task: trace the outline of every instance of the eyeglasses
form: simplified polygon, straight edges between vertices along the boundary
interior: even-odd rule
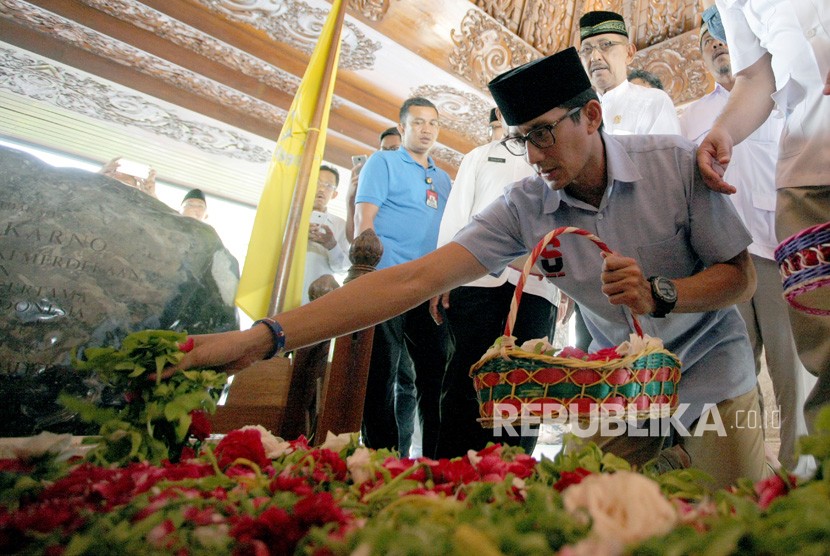
[[[318,189],[323,188],[328,189],[333,191],[337,189],[337,184],[333,183],[327,183],[322,181],[318,181]]]
[[[523,136],[519,136],[509,137],[500,142],[513,156],[524,156],[527,152],[527,142],[529,141],[535,146],[540,149],[548,148],[555,144],[555,139],[553,131],[556,126],[570,116],[581,110],[581,106],[571,109],[564,115],[551,124],[546,124],[533,129],[527,134]]]
[[[578,52],[579,56],[586,59],[591,57],[592,53],[596,50],[598,50],[602,53],[606,52],[614,46],[627,44],[623,42],[618,42],[607,40],[598,42],[596,46],[588,44],[584,45]]]

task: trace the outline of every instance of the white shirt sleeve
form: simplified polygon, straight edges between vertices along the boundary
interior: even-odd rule
[[[675,108],[671,99],[668,94],[660,90],[654,90],[661,94],[656,97],[653,105],[653,109],[651,126],[647,134],[681,134],[681,130],[679,120]]]
[[[750,66],[758,60],[767,50],[761,46],[759,39],[749,24],[744,13],[744,1],[726,0],[715,0],[721,17],[729,46],[730,61],[733,75]]]
[[[483,145],[475,148],[464,156],[461,163],[449,195],[440,225],[437,246],[440,247],[449,243],[458,231],[470,222],[473,215],[473,209],[475,205],[476,195],[477,172],[481,165],[480,160],[486,153],[489,145]]]
[[[345,221],[342,219],[329,214],[329,225],[338,243],[332,249],[327,251],[328,263],[332,270],[337,272],[347,271],[351,264],[348,258],[348,254],[350,246],[345,234]]]

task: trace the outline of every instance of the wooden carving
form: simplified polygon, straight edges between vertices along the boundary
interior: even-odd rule
[[[329,274],[325,274],[312,281],[308,289],[309,300],[313,301],[334,290],[340,287],[333,275]]]
[[[467,12],[461,24],[461,29],[452,31],[451,36],[454,46],[449,57],[449,62],[452,68],[457,74],[483,90],[491,79],[507,70],[525,63],[539,56],[539,53],[509,33],[496,21],[476,9]]]
[[[484,102],[479,96],[464,92],[445,86],[425,85],[414,90],[412,95],[426,97],[435,104],[439,111],[441,128],[455,131],[465,136],[479,145],[488,142],[486,127],[490,109],[494,104]]]
[[[165,81],[177,87],[193,93],[232,109],[241,111],[277,125],[282,124],[286,114],[284,110],[227,86],[206,78],[199,74],[125,43],[113,39],[92,29],[27,3],[13,0],[6,0],[4,7],[15,19],[17,23],[38,31],[61,37],[64,42],[111,60],[155,78]]]
[[[260,58],[234,47],[159,11],[131,0],[81,0],[84,4],[150,32],[171,42],[201,55],[206,58],[252,77],[269,86],[293,96],[296,92],[300,82],[299,78],[266,62]]]
[[[309,55],[313,51],[328,14],[327,10],[313,8],[303,2],[289,0],[282,2],[274,2],[270,0],[197,0],[218,14],[229,19],[244,23],[265,33],[275,41],[287,44]],[[344,24],[342,38],[342,50],[339,64],[340,68],[352,70],[371,69],[375,62],[375,53],[382,47],[379,43],[369,40],[363,32],[353,23],[347,20]]]
[[[574,13],[572,4],[551,2],[540,0],[527,0],[518,34],[523,39],[545,55],[553,54],[570,46],[570,30],[573,24]]]
[[[643,48],[660,43],[671,38],[678,36],[695,27],[697,0],[641,0],[636,18],[636,28],[628,31],[638,48]]]
[[[430,156],[437,161],[443,162],[457,169],[460,165],[461,161],[463,157],[463,153],[441,146],[435,146],[430,152]]]
[[[346,283],[366,273],[373,271],[383,255],[383,246],[377,234],[371,229],[367,229],[360,233],[353,241],[349,253],[349,258],[352,264],[343,283]]]
[[[524,1],[520,0],[475,0],[472,2],[498,22],[515,34],[519,34],[518,31],[524,17],[523,10]]]
[[[187,119],[180,112],[141,96],[93,79],[78,72],[50,65],[45,59],[22,52],[0,47],[0,66],[6,70],[4,79],[0,81],[0,88],[30,98],[44,102],[94,118],[146,131],[190,145],[210,154],[225,156],[261,164],[270,161],[271,153],[242,134],[229,129],[210,125],[203,121]]]
[[[663,42],[656,46],[637,52],[631,67],[644,69],[659,76],[667,93],[671,96],[676,106],[684,105],[701,97],[712,88],[713,80],[703,64],[699,48],[699,34],[695,31],[690,31],[679,36]]]
[[[349,0],[349,9],[359,14],[366,19],[373,21],[381,21],[386,13],[389,7],[390,0]]]
[[[587,12],[600,10],[616,12],[622,15],[626,18],[626,23],[629,24],[628,17],[630,17],[630,10],[625,8],[629,8],[633,0],[585,0],[582,4],[582,8],[579,12],[580,17]]]

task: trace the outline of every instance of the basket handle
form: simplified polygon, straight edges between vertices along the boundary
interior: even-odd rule
[[[517,283],[507,319],[504,334],[506,336],[512,336],[512,332],[518,311],[519,304],[527,278],[540,254],[551,241],[557,236],[568,233],[582,236],[590,240],[602,251],[610,254],[612,252],[608,246],[598,237],[585,230],[575,227],[559,227],[546,234],[536,245],[532,250],[524,265],[521,275]],[[631,313],[634,330],[642,338],[643,333],[638,320],[635,314]]]

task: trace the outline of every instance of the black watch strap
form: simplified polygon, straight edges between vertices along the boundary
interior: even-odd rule
[[[669,314],[675,307],[677,300],[677,293],[675,285],[670,279],[659,276],[653,276],[648,279],[651,286],[651,293],[655,303],[655,309],[651,316],[657,318],[662,318]]]

